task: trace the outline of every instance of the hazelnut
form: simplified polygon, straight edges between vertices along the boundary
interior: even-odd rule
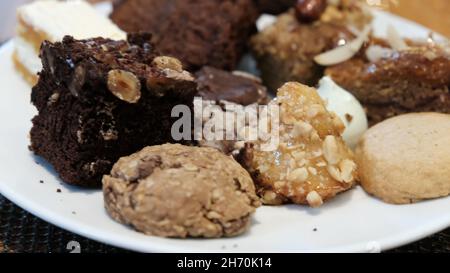
[[[153,63],[156,67],[162,70],[167,69],[173,70],[181,73],[182,71],[183,73],[183,67],[181,62],[177,59],[172,57],[164,56],[160,56],[155,58],[154,57]]]
[[[137,103],[141,96],[141,85],[140,81],[137,76],[130,72],[122,70],[111,70],[108,74],[107,84],[108,88],[114,95],[120,99],[129,103]]]
[[[322,14],[325,10],[327,6],[327,0],[297,0],[297,2],[295,6],[296,16],[299,21],[303,23],[310,23],[315,21],[319,19]]]

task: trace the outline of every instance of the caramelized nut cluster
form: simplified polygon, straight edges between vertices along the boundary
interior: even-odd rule
[[[243,159],[243,163],[252,174],[258,187],[258,192],[265,204],[277,205],[291,202],[299,204],[307,204],[313,207],[321,206],[324,201],[333,197],[340,192],[350,189],[354,184],[357,178],[356,164],[354,163],[352,151],[347,147],[341,137],[345,126],[336,114],[327,111],[324,103],[315,89],[296,83],[288,83],[279,89],[277,97],[274,102],[280,104],[280,142],[277,150],[269,152],[260,150],[262,142],[255,142],[247,145]]]

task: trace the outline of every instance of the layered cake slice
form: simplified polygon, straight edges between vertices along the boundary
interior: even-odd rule
[[[307,0],[299,1],[298,5],[287,12],[279,15],[275,23],[251,38],[251,48],[262,74],[263,81],[273,92],[289,81],[297,81],[311,86],[316,85],[318,81],[323,75],[323,66],[315,62],[314,57],[337,46],[348,43],[354,39],[359,31],[363,29],[372,19],[358,0],[343,1]]]
[[[31,132],[31,150],[51,163],[64,182],[82,186],[100,186],[103,175],[110,172],[112,166],[119,158],[133,153],[146,146],[174,142],[171,133],[171,127],[175,119],[171,118],[172,107],[180,104],[192,107],[193,99],[197,91],[194,79],[189,73],[183,70],[180,61],[170,57],[158,56],[150,42],[150,34],[130,35],[127,41],[114,41],[109,39],[99,38],[80,40],[67,36],[59,43],[44,42],[41,49],[43,68],[37,84],[32,91],[32,102],[40,113],[34,117]]]
[[[64,1],[49,0],[45,1],[36,1],[24,6],[20,7],[17,12],[18,23],[17,30],[17,36],[15,39],[15,51],[13,57],[14,62],[17,69],[29,83],[34,84],[37,82],[37,74],[42,68],[38,55],[41,44],[44,40],[53,42],[60,41],[66,35],[70,35],[77,39],[84,39],[96,37],[101,37],[119,40],[126,38],[126,33],[122,31],[107,18],[98,14],[96,10],[88,3],[80,0],[70,1]]]
[[[370,123],[375,124],[391,117],[412,112],[437,112],[450,113],[450,46],[430,41],[425,43],[414,41],[405,41],[395,34],[386,40],[373,38],[351,59],[328,68],[326,72],[335,82],[356,96],[366,107]],[[396,33],[391,30],[391,34]]]
[[[187,69],[191,71],[197,70],[206,65],[228,70],[234,69],[245,50],[249,36],[256,30],[255,23],[258,17],[259,13],[252,0],[118,0],[110,17],[119,27],[128,32],[146,31],[154,35],[154,41],[161,52],[166,55],[173,56],[181,60]]]

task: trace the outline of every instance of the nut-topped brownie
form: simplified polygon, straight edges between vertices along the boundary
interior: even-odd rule
[[[412,112],[437,112],[450,113],[450,46],[436,43],[423,43],[415,41],[403,41],[403,48],[393,48],[388,40],[373,38],[351,59],[326,69],[326,74],[332,77],[334,81],[357,97],[366,107],[370,124],[375,124],[391,117]]]
[[[372,19],[371,15],[367,14],[363,6],[356,0],[326,2],[326,0],[302,0],[293,8],[279,16],[274,24],[266,28],[251,39],[251,49],[261,71],[263,81],[273,92],[289,81],[297,81],[311,86],[315,85],[322,76],[324,68],[313,60],[316,56],[343,44],[350,42],[356,37],[355,32],[364,28]]]
[[[269,100],[266,87],[261,84],[261,79],[245,72],[238,71],[230,72],[210,67],[204,67],[195,74],[199,95],[206,100],[223,101],[223,100],[243,105],[249,105],[254,103],[263,104],[267,103]]]
[[[102,176],[110,171],[113,164],[121,157],[135,152],[146,146],[174,142],[171,136],[171,128],[173,121],[171,114],[172,107],[179,104],[191,105],[196,92],[196,85],[192,76],[182,69],[181,63],[176,59],[158,55],[150,41],[151,36],[147,34],[130,34],[127,41],[117,41],[101,38],[85,40],[76,40],[68,35],[58,43],[43,42],[40,55],[44,66],[37,85],[33,88],[31,98],[39,113],[33,120],[33,126],[31,130],[31,150],[51,163],[64,181],[74,185],[94,187],[101,185]]]
[[[188,70],[194,71],[206,65],[228,70],[234,69],[241,57],[246,47],[248,38],[256,30],[255,23],[258,17],[258,11],[252,0],[120,0],[114,6],[111,18],[119,27],[128,32],[146,31],[152,33],[157,47],[163,54],[176,57],[181,60]]]

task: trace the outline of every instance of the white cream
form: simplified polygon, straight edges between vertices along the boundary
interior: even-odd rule
[[[99,14],[92,5],[82,0],[63,1],[51,0],[36,1],[18,8],[18,16],[27,24],[36,30],[46,33],[49,38],[52,42],[61,40],[66,35],[70,35],[77,39],[84,39],[96,37],[101,37],[119,40],[126,38],[126,33],[121,30],[108,18]]]
[[[325,77],[320,80],[318,90],[319,94],[327,103],[327,108],[328,110],[336,113],[343,121],[346,127],[343,136],[343,138],[349,147],[354,148],[363,134],[368,128],[368,121],[364,109],[358,100],[350,93],[339,86],[329,77]]]
[[[19,36],[18,36],[14,38],[16,57],[19,62],[32,74],[36,74],[41,71],[42,67],[42,65],[41,61],[36,52],[35,48],[29,43]]]

